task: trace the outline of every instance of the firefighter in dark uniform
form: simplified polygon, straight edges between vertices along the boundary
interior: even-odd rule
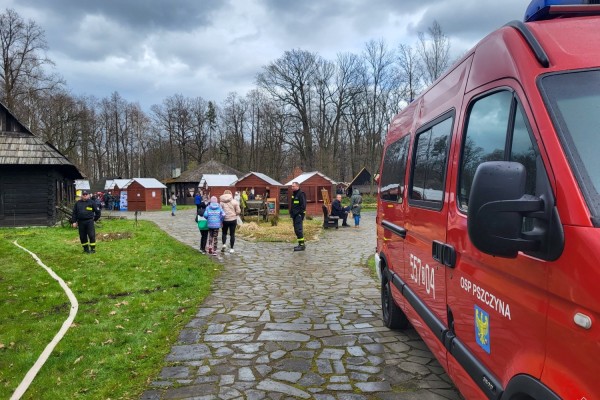
[[[95,201],[91,200],[89,192],[83,190],[81,199],[76,202],[73,209],[73,214],[71,222],[73,227],[78,227],[81,244],[85,253],[95,253],[96,242],[95,237],[95,228],[94,223],[101,217],[101,212]]]
[[[298,182],[293,182],[291,187],[293,192],[292,194],[290,215],[293,220],[294,231],[297,237],[298,245],[294,247],[294,251],[301,251],[305,250],[305,240],[303,234],[303,222],[306,210],[306,198],[305,193],[301,191]]]

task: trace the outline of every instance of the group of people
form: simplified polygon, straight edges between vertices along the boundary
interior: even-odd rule
[[[336,198],[332,203],[331,208],[331,216],[338,216],[342,221],[342,226],[347,227],[351,226],[347,223],[347,218],[351,212],[354,219],[354,227],[358,228],[360,224],[360,215],[362,207],[362,197],[357,189],[353,189],[353,193],[351,197],[351,202],[350,206],[344,207],[341,205],[342,199],[342,195],[337,193]]]
[[[195,220],[201,233],[200,246],[200,252],[203,254],[218,255],[218,242],[219,232],[222,228],[221,243],[222,241],[221,252],[227,251],[227,237],[229,234],[229,252],[234,254],[235,233],[241,211],[239,200],[235,199],[230,190],[225,190],[218,200],[216,196],[211,196],[208,203],[203,200],[201,193],[197,193],[195,197],[195,202],[197,209]]]
[[[304,251],[306,247],[305,240],[303,233],[303,223],[306,212],[306,194],[301,190],[298,182],[292,182],[292,191],[290,215],[293,221],[294,232],[297,238],[298,245],[294,247],[294,251]],[[338,216],[342,221],[342,226],[347,227],[351,226],[347,222],[347,217],[351,211],[354,219],[355,227],[358,228],[360,223],[360,215],[362,207],[362,197],[357,189],[354,188],[350,206],[342,207],[342,195],[337,193],[336,198],[332,203],[331,212],[331,216]]]
[[[109,210],[118,210],[120,206],[119,197],[117,196],[113,196],[112,192],[108,191],[105,191],[102,195],[102,201],[105,208]]]
[[[219,229],[223,228],[221,253],[226,251],[227,234],[229,233],[230,243],[230,253],[234,253],[235,233],[241,211],[239,193],[234,197],[229,189],[219,198],[212,196],[208,204],[203,201],[201,192],[195,195],[195,203],[197,207],[196,220],[201,234],[200,251],[203,254],[217,255]],[[298,182],[292,182],[292,189],[290,215],[293,221],[294,232],[297,238],[298,245],[294,247],[293,251],[304,251],[306,247],[303,229],[303,224],[306,214],[306,194],[301,190]],[[332,204],[332,210],[331,215],[337,215],[342,219],[344,227],[348,227],[347,218],[351,211],[354,219],[355,227],[359,228],[362,203],[362,197],[357,189],[354,189],[350,206],[344,208],[341,203],[343,197],[338,194]]]
[[[194,197],[197,210],[195,219],[201,235],[200,244],[200,252],[203,254],[218,255],[218,238],[220,229],[222,229],[221,242],[221,252],[225,252],[227,248],[227,235],[229,234],[230,253],[234,253],[235,233],[241,213],[240,203],[254,196],[253,188],[249,194],[245,191],[241,194],[236,191],[235,197],[230,190],[225,190],[218,200],[216,196],[210,196],[210,202],[205,202],[201,192],[197,192]],[[298,182],[293,182],[292,187],[292,199],[290,211],[290,215],[293,220],[294,231],[298,241],[298,245],[294,247],[294,251],[305,251],[305,241],[303,233],[303,223],[306,212],[306,196],[300,189]]]
[[[241,196],[239,192],[234,196],[230,190],[225,190],[218,200],[216,196],[205,196],[210,198],[209,202],[204,200],[201,191],[195,194],[196,215],[195,219],[201,235],[200,244],[200,250],[202,254],[218,255],[219,242],[218,244],[219,231],[222,229],[221,241],[222,245],[220,251],[224,253],[227,249],[227,238],[229,234],[229,252],[234,254],[235,232],[240,219],[241,209],[240,204]],[[101,217],[101,208],[96,201],[92,200],[88,191],[83,191],[80,200],[75,203],[71,220],[73,227],[79,227],[80,240],[84,253],[95,253],[96,246],[94,222]],[[306,247],[303,231],[303,223],[306,213],[306,194],[301,190],[298,182],[292,182],[292,190],[290,214],[298,244],[294,247],[294,251],[304,251]],[[336,195],[336,199],[332,203],[331,215],[340,217],[343,227],[348,227],[347,218],[351,211],[354,219],[355,227],[359,227],[362,204],[362,197],[357,189],[354,189],[350,206],[343,208],[341,194]],[[177,197],[173,192],[169,200],[172,208],[171,215],[175,216]]]

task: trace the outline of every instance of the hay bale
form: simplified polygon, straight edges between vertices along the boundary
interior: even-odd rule
[[[240,232],[253,232],[257,231],[261,229],[259,225],[255,222],[247,222],[240,226],[239,229]]]

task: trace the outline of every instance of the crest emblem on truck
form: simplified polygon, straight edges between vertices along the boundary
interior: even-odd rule
[[[479,307],[475,305],[475,332],[476,340],[477,344],[485,350],[489,355],[491,350],[490,347],[490,335],[489,318],[489,314]]]

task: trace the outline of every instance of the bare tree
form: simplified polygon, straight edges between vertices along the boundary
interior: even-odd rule
[[[279,179],[285,177],[286,169],[291,170],[290,161],[285,143],[285,137],[288,130],[288,124],[291,119],[282,106],[277,105],[274,100],[268,97],[263,91],[253,90],[246,97],[248,108],[248,119],[250,139],[249,169],[253,171],[261,171]]]
[[[323,60],[319,65],[318,75],[315,86],[318,100],[318,107],[313,118],[314,130],[316,131],[318,164],[319,169],[330,175],[337,176],[343,179],[351,172],[351,168],[347,161],[349,157],[344,152],[345,134],[342,123],[344,115],[347,111],[353,97],[357,96],[361,92],[359,69],[361,61],[357,55],[347,54],[338,54],[336,63]]]
[[[248,106],[246,100],[239,97],[236,92],[231,92],[224,102],[221,117],[221,139],[219,144],[220,154],[223,161],[234,168],[245,171],[248,167],[246,158],[247,154],[246,143],[244,135],[247,122],[247,112]]]
[[[107,176],[115,176],[114,163],[109,159],[112,153],[110,145],[109,129],[110,123],[110,114],[104,110],[99,100],[93,97],[85,99],[86,107],[82,128],[81,156],[79,163],[88,176],[98,179]]]
[[[29,113],[31,109],[30,103],[33,96],[42,91],[50,90],[64,82],[56,75],[47,74],[43,67],[55,65],[45,54],[48,48],[43,29],[31,20],[25,22],[14,9],[8,9],[0,15],[0,50],[1,54],[0,77],[0,98],[6,106],[14,112],[22,119],[30,123],[31,117]]]
[[[365,93],[363,98],[365,103],[364,110],[366,114],[364,122],[364,153],[363,161],[368,170],[373,171],[377,170],[382,151],[385,134],[394,109],[390,107],[390,95],[393,89],[398,87],[397,73],[394,69],[393,63],[394,55],[388,49],[384,40],[367,42],[364,54],[364,81],[363,86]]]
[[[165,99],[161,105],[153,105],[151,108],[155,124],[168,139],[169,146],[169,150],[171,154],[171,167],[179,166],[183,171],[187,168],[190,150],[188,146],[193,140],[195,118],[193,114],[193,101],[184,97],[180,94],[176,94]]]
[[[324,59],[318,59],[314,79],[314,89],[315,93],[311,111],[311,129],[314,133],[316,141],[316,168],[328,174],[331,174],[332,162],[335,158],[334,149],[334,132],[332,128],[333,122],[335,118],[335,83],[334,79],[335,73],[335,64]]]
[[[74,157],[79,150],[80,140],[82,128],[82,122],[86,107],[85,102],[72,96],[66,92],[61,90],[50,94],[40,99],[37,104],[37,110],[38,118],[35,131],[45,140],[51,143],[62,153],[69,158]]]
[[[297,120],[298,129],[293,129],[287,141],[299,154],[303,168],[311,169],[315,168],[315,161],[310,120],[310,112],[311,90],[318,67],[318,54],[300,50],[285,51],[283,56],[263,68],[263,72],[258,75],[257,80],[258,85],[284,106],[295,112],[291,115]]]
[[[427,85],[432,84],[448,67],[450,63],[449,55],[450,45],[449,38],[443,32],[441,27],[438,22],[434,19],[432,26],[428,28],[428,35],[421,32],[418,35],[418,53],[424,66],[425,72],[424,78]]]
[[[420,62],[418,54],[410,45],[400,44],[398,48],[397,56],[398,54],[397,62],[400,76],[399,78],[402,86],[401,91],[403,95],[403,100],[407,103],[412,102],[422,89],[422,79],[424,71]]]
[[[150,130],[150,120],[142,110],[138,103],[130,103],[127,108],[127,118],[129,122],[129,135],[127,156],[127,162],[129,165],[130,176],[140,177],[144,176],[143,160],[145,156],[147,146],[146,139]]]
[[[127,147],[130,133],[127,112],[128,102],[115,91],[109,98],[105,98],[101,100],[99,105],[100,129],[105,132],[102,136],[106,138],[107,159],[108,163],[107,170],[109,174],[116,176],[130,176],[127,154]]]
[[[210,111],[209,112],[211,103],[206,101],[201,96],[191,100],[192,137],[193,148],[189,156],[198,164],[202,163],[204,155],[208,152],[210,147],[209,138],[211,130]]]
[[[337,55],[336,90],[334,94],[335,103],[335,118],[333,119],[331,128],[334,133],[334,160],[342,160],[338,164],[336,174],[340,179],[345,179],[347,172],[354,176],[353,159],[350,152],[352,148],[350,144],[346,144],[349,139],[349,131],[344,124],[344,116],[351,112],[351,106],[364,90],[361,86],[361,79],[363,67],[359,56],[351,53],[345,53]],[[350,163],[346,162],[350,159]]]

